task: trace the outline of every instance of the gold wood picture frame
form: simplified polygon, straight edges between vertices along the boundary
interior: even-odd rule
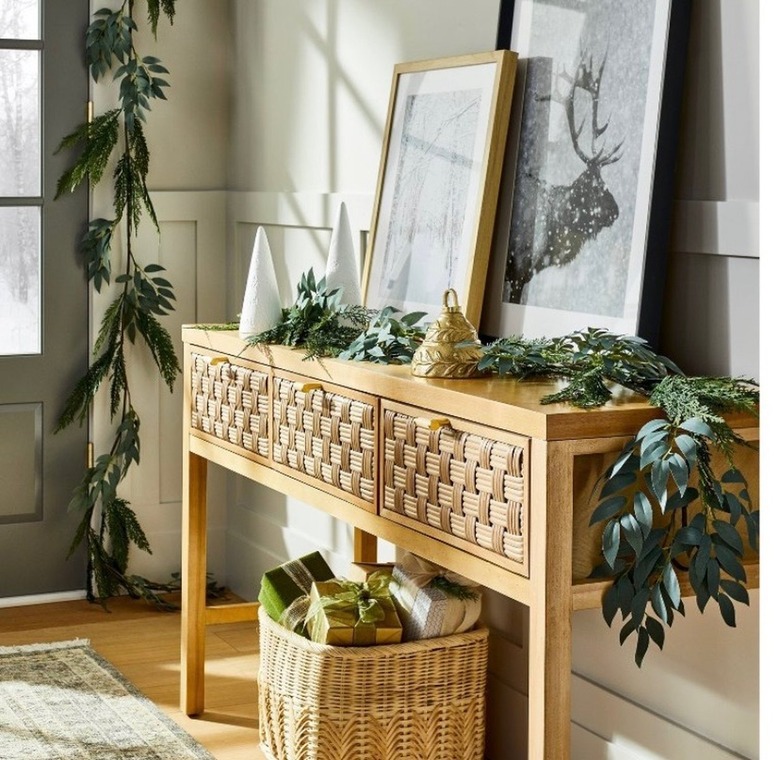
[[[404,312],[425,311],[433,321],[440,311],[442,295],[448,287],[456,290],[466,318],[477,328],[480,319],[497,205],[498,195],[517,64],[517,54],[507,50],[395,65],[363,280],[363,302],[368,308],[394,307]]]

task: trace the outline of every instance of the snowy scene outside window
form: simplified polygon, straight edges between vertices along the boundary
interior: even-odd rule
[[[40,216],[41,170],[40,79],[41,53],[34,41],[39,35],[39,3],[32,0],[3,0],[0,4],[0,355],[40,353],[41,347],[41,291]],[[25,49],[8,41],[29,41],[31,49]]]

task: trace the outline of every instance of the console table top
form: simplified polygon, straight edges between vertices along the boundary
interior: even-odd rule
[[[438,412],[547,440],[566,440],[635,434],[644,423],[661,415],[659,410],[649,405],[644,397],[619,386],[613,386],[613,399],[597,409],[582,410],[563,403],[541,404],[542,398],[561,389],[565,381],[545,380],[518,381],[512,378],[495,376],[471,379],[419,378],[412,375],[407,365],[386,365],[335,359],[306,359],[303,350],[280,346],[248,346],[236,331],[204,329],[193,326],[183,326],[182,333],[183,342],[214,352],[304,375],[309,378],[358,390],[400,402],[433,409]],[[728,419],[734,427],[758,427],[757,418],[735,415]]]

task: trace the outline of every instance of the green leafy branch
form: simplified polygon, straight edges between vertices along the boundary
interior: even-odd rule
[[[733,461],[734,444],[744,444],[721,415],[727,411],[757,412],[758,390],[752,381],[729,378],[676,377],[664,379],[650,396],[650,402],[662,409],[668,419],[653,420],[642,427],[604,476],[598,505],[591,517],[591,525],[604,522],[601,544],[604,562],[592,575],[614,580],[601,602],[604,618],[610,626],[620,610],[622,621],[620,644],[636,633],[635,661],[640,667],[651,641],[663,648],[666,628],[672,625],[675,612],[685,615],[679,579],[686,575],[702,613],[711,599],[718,603],[722,618],[730,627],[736,624],[734,601],[749,605],[743,538],[737,527],[744,525],[749,545],[758,552],[759,511],[753,510],[745,478]],[[729,466],[718,476],[712,467],[712,448],[724,455]]]
[[[380,363],[409,363],[414,352],[424,337],[424,330],[417,324],[426,314],[418,312],[396,318],[397,309],[388,307],[379,312],[360,306],[342,304],[340,289],[329,289],[324,278],[317,281],[311,268],[298,282],[296,300],[292,307],[283,309],[281,319],[271,329],[247,339],[248,345],[283,345],[302,348],[306,351],[306,359],[317,357],[335,357]],[[217,330],[226,327],[218,325]]]
[[[526,339],[521,336],[514,336],[497,340],[485,348],[478,369],[525,379],[536,377],[557,377],[567,379],[570,383],[559,392],[545,397],[543,403],[565,402],[582,408],[599,407],[613,396],[606,383],[611,382],[647,395],[670,373],[682,374],[675,364],[665,357],[655,354],[643,339],[632,336],[619,336],[600,328],[591,328],[556,338]]]
[[[324,278],[317,281],[311,268],[301,279],[297,286],[297,297],[292,307],[283,309],[281,319],[274,327],[247,340],[248,345],[273,344],[300,347],[306,351],[306,358],[336,356],[350,344],[368,325],[372,312],[362,307],[341,303],[341,289],[328,289]]]
[[[599,407],[611,399],[610,382],[643,394],[666,415],[645,425],[602,477],[603,483],[590,525],[603,524],[601,543],[603,563],[593,571],[593,577],[613,579],[601,603],[605,620],[611,625],[619,612],[621,617],[620,644],[635,635],[635,662],[640,666],[652,642],[661,649],[676,613],[685,615],[679,580],[685,575],[693,589],[699,609],[703,611],[710,600],[716,601],[726,624],[735,625],[735,602],[749,604],[742,535],[737,528],[743,525],[750,547],[758,551],[759,513],[753,510],[744,476],[733,463],[735,445],[746,445],[722,416],[728,412],[757,413],[759,393],[753,380],[722,377],[687,377],[671,360],[655,353],[641,338],[615,335],[603,329],[591,329],[556,338],[527,340],[519,336],[498,340],[485,349],[480,369],[520,378],[553,377],[569,380],[563,390],[542,398],[543,403],[565,402],[581,408]],[[718,475],[712,468],[713,450],[725,456],[729,468]]]
[[[143,125],[154,100],[164,100],[168,82],[159,75],[169,73],[157,57],[138,55],[133,39],[138,27],[133,17],[134,0],[125,0],[118,10],[103,8],[96,11],[86,33],[86,56],[92,78],[97,82],[109,76],[119,83],[119,106],[79,126],[62,140],[58,150],[77,150],[77,158],[58,180],[56,197],[72,192],[86,182],[93,187],[102,180],[111,161],[116,157],[112,178],[114,219],[99,218],[91,220],[80,247],[87,277],[97,292],[113,283],[120,291],[105,312],[93,349],[93,361],[65,403],[56,429],[85,422],[101,387],[107,383],[111,421],[119,420],[111,448],[88,467],[68,506],[82,516],[69,553],[85,542],[88,555],[86,586],[89,601],[102,601],[124,589],[133,596],[143,597],[166,609],[171,607],[145,578],[126,575],[131,545],[151,554],[149,543],[129,503],[117,495],[117,488],[133,463],[140,463],[140,420],[133,406],[127,373],[131,347],[139,337],[151,355],[166,385],[172,390],[180,368],[171,336],[158,319],[173,311],[175,298],[171,282],[161,275],[166,270],[158,264],[141,264],[132,245],[145,214],[160,232],[147,184],[150,158]],[[172,23],[176,0],[148,0],[149,22],[155,35],[161,10]],[[126,238],[123,272],[112,275],[112,244],[121,230]]]
[[[393,307],[387,307],[375,315],[364,331],[343,351],[339,354],[339,358],[385,364],[410,364],[414,353],[425,337],[425,331],[419,322],[427,315],[423,312],[414,312],[398,317],[399,310]]]

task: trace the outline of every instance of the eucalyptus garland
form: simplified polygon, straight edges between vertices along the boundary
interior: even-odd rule
[[[143,265],[132,246],[145,213],[159,230],[147,183],[150,157],[143,127],[153,102],[164,99],[168,82],[160,76],[169,73],[157,57],[140,55],[135,45],[134,1],[125,0],[117,10],[102,8],[95,12],[86,34],[86,57],[94,81],[119,80],[118,106],[82,125],[63,139],[59,149],[78,149],[76,162],[58,180],[57,197],[73,191],[87,181],[92,187],[101,181],[113,157],[114,217],[91,220],[80,247],[87,276],[97,292],[104,286],[118,285],[118,294],[104,314],[94,347],[92,364],[67,399],[56,429],[86,420],[100,386],[108,384],[110,417],[118,423],[111,448],[88,467],[68,506],[82,515],[69,554],[86,541],[88,556],[86,587],[87,599],[101,602],[123,590],[169,608],[153,585],[141,577],[126,574],[131,545],[151,554],[149,543],[129,503],[117,495],[117,488],[133,463],[139,464],[141,447],[139,417],[133,406],[127,373],[131,344],[142,343],[148,350],[170,390],[180,370],[171,336],[158,319],[174,309],[173,285],[162,275],[164,268],[156,263]],[[173,23],[175,0],[147,0],[148,20],[155,36],[161,12]],[[120,233],[125,239],[125,253],[122,271],[116,275],[112,270],[112,244]]]
[[[393,307],[387,307],[377,313],[363,332],[340,354],[338,358],[384,364],[410,364],[414,353],[425,337],[425,331],[419,323],[427,315],[423,312],[415,312],[399,316],[400,311]]]
[[[303,348],[306,352],[306,358],[336,356],[358,336],[368,325],[371,315],[370,311],[362,307],[341,303],[341,289],[328,289],[325,278],[317,281],[311,268],[298,282],[296,299],[292,307],[283,309],[281,318],[275,327],[247,339],[249,345],[275,344]]]
[[[329,289],[324,278],[317,281],[311,268],[298,282],[296,299],[292,307],[283,309],[280,321],[271,329],[246,339],[249,346],[275,344],[302,348],[306,353],[304,358],[335,357],[380,363],[409,363],[414,352],[424,337],[424,330],[417,324],[426,314],[417,312],[397,318],[398,310],[390,306],[378,312],[361,306],[342,304],[340,289]]]
[[[665,628],[672,625],[675,613],[685,614],[679,579],[687,576],[701,611],[714,599],[726,624],[735,626],[734,602],[749,604],[744,563],[745,548],[738,527],[743,524],[750,547],[758,551],[759,513],[753,510],[745,479],[733,462],[734,445],[748,445],[731,428],[722,415],[729,412],[757,413],[759,394],[756,382],[745,378],[685,376],[672,361],[653,352],[641,338],[614,335],[603,329],[591,329],[558,338],[533,340],[514,337],[499,340],[486,347],[480,368],[523,378],[542,376],[563,378],[569,382],[561,391],[543,398],[543,403],[566,402],[585,409],[600,406],[613,396],[607,383],[615,383],[645,395],[666,417],[645,424],[603,476],[599,502],[590,520],[591,525],[603,523],[601,546],[603,561],[591,577],[613,579],[602,601],[602,611],[609,626],[621,614],[620,644],[635,634],[635,661],[640,667],[651,641],[662,649],[665,639]],[[722,473],[715,473],[712,463],[713,450],[722,453],[728,465]],[[694,501],[699,505],[691,516]]]
[[[603,564],[594,571],[594,577],[609,577],[613,581],[601,604],[605,620],[611,625],[619,610],[623,623],[620,632],[620,644],[636,633],[635,662],[640,666],[651,642],[663,648],[666,627],[671,626],[675,612],[685,615],[679,580],[687,576],[701,612],[711,600],[717,603],[725,624],[736,626],[734,602],[749,604],[744,563],[745,546],[738,527],[743,524],[749,545],[758,552],[759,512],[753,509],[745,478],[733,461],[734,444],[747,445],[729,426],[720,413],[731,411],[756,412],[759,394],[754,382],[746,380],[677,376],[664,379],[650,395],[650,402],[664,411],[666,418],[646,423],[603,477],[599,504],[591,518],[591,524],[604,523],[602,535]],[[712,466],[713,449],[724,455],[728,466],[718,474]],[[699,506],[691,516],[689,507],[695,500]]]

